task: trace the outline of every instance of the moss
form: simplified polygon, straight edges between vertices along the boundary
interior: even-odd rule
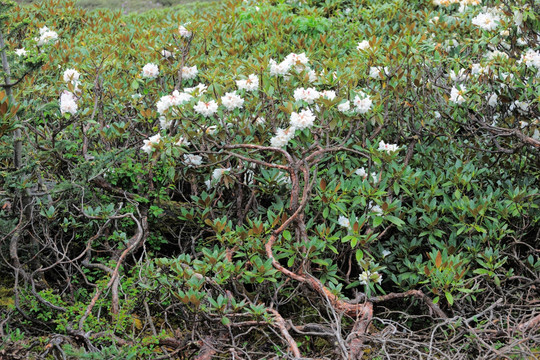
[[[12,288],[0,287],[0,307],[10,307],[14,306],[14,297],[13,290]]]

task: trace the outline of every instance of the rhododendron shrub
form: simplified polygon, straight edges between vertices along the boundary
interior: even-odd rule
[[[1,134],[0,232],[3,260],[0,270],[14,293],[10,310],[1,313],[2,330],[14,345],[15,327],[28,334],[45,334],[38,354],[95,352],[147,358],[197,353],[198,358],[298,358],[305,357],[359,359],[369,353],[394,358],[444,357],[461,359],[485,356],[533,358],[537,353],[539,323],[534,290],[522,293],[538,281],[540,261],[536,252],[540,222],[538,183],[540,162],[539,56],[537,4],[475,1],[370,1],[349,3],[228,1],[125,16],[108,11],[87,12],[53,0],[41,7],[16,7],[2,27],[5,81],[0,98]],[[499,335],[509,344],[501,350]],[[59,344],[56,333],[69,340]]]

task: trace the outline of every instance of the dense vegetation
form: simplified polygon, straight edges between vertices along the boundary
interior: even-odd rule
[[[51,0],[25,7],[2,0],[0,45],[2,56],[0,147],[0,358],[5,359],[208,359],[315,358],[338,359],[534,359],[540,354],[540,253],[540,25],[538,1],[423,0],[229,1],[193,4],[129,15],[110,10],[83,11],[70,2]]]

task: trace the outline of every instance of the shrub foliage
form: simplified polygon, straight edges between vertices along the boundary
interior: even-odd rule
[[[289,358],[312,357],[334,359],[423,358],[535,358],[538,354],[538,304],[540,216],[540,97],[539,2],[530,0],[507,1],[329,0],[200,3],[130,15],[108,10],[80,11],[72,2],[50,0],[23,8],[2,0],[1,46],[4,82],[0,94],[0,223],[2,288],[0,306],[0,356],[55,358]]]

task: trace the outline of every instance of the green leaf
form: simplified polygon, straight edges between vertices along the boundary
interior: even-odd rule
[[[389,215],[385,217],[385,219],[391,222],[397,226],[400,227],[406,224],[405,223],[405,222],[397,217]]]
[[[292,237],[291,233],[287,230],[285,230],[282,235],[285,240],[290,241]]]
[[[376,227],[380,225],[383,221],[383,217],[379,216],[375,216],[373,219],[373,226]]]
[[[221,321],[223,325],[228,326],[230,323],[231,322],[229,318],[228,320],[228,318],[224,316],[225,317],[222,317]]]
[[[452,306],[453,305],[454,301],[452,294],[449,292],[445,292],[445,296],[450,306]]]

